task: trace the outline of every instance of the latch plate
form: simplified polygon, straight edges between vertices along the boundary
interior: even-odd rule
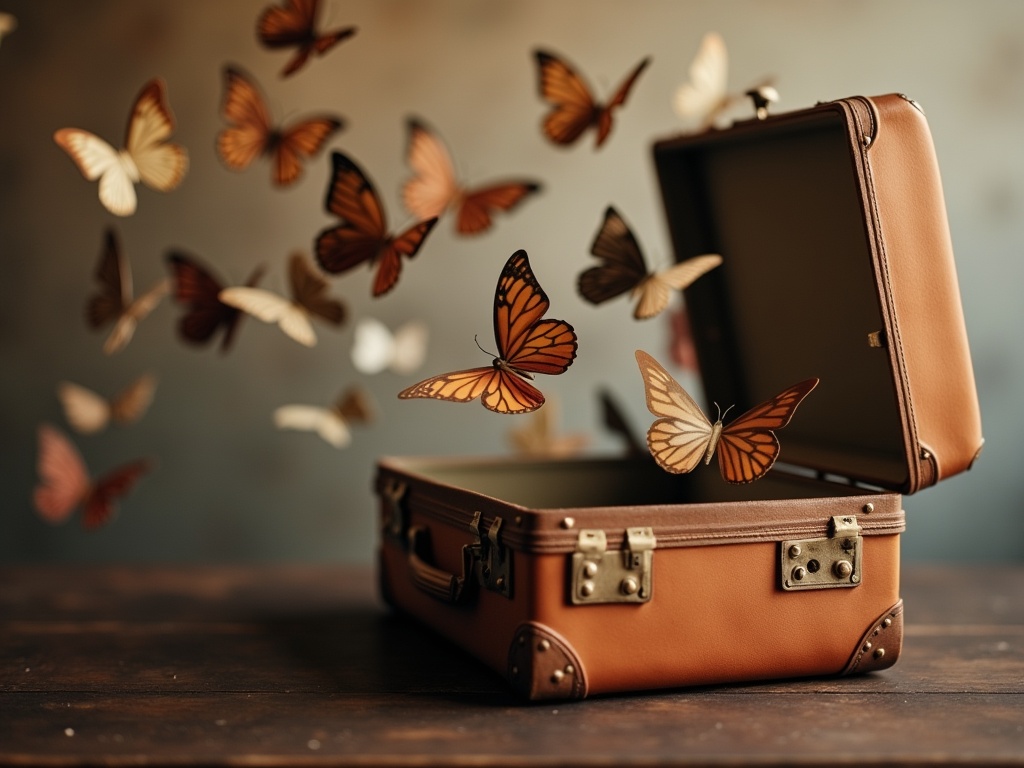
[[[485,534],[481,533],[480,524],[483,515],[477,510],[470,524],[470,528],[476,536],[476,543],[470,546],[479,553],[476,557],[479,583],[487,589],[498,593],[507,598],[512,598],[512,552],[499,542],[503,521],[500,516],[496,516]]]
[[[656,542],[653,530],[647,527],[626,528],[623,550],[607,551],[607,538],[605,532],[599,529],[584,529],[579,532],[576,551],[573,555],[571,566],[571,602],[575,605],[606,603],[646,603],[651,599],[653,554]]]
[[[862,575],[861,571],[863,538],[860,534],[860,528],[854,516],[836,516],[831,518],[828,537],[822,538],[782,541],[780,549],[780,584],[783,590],[792,591],[815,589],[856,587],[861,583]]]

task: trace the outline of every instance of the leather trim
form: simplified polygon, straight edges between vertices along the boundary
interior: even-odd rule
[[[549,699],[583,699],[587,694],[587,685],[585,672],[582,663],[569,642],[551,628],[537,622],[526,622],[517,629],[509,650],[507,674],[508,681],[516,693],[530,700]]]
[[[880,617],[863,635],[848,664],[841,674],[843,676],[877,671],[891,667],[897,660],[901,652],[903,636],[903,601],[901,600]]]

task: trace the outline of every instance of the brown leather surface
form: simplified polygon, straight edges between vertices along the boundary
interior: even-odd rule
[[[898,659],[902,650],[904,626],[903,615],[903,604],[902,600],[885,612],[868,630],[860,640],[842,674],[847,675],[877,671],[891,667]]]
[[[894,318],[891,348],[905,374],[906,397],[904,405],[916,430],[916,454],[931,453],[920,461],[934,464],[935,476],[919,471],[908,492],[968,469],[982,446],[981,421],[938,165],[929,129],[921,109],[899,95],[886,95],[870,99],[878,116],[875,138],[866,150],[871,188],[884,256],[880,279],[886,280]]]

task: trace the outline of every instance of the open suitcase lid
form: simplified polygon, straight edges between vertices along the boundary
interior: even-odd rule
[[[708,252],[721,253],[725,263],[695,282],[685,294],[707,398],[739,413],[805,378],[816,376],[822,380],[781,435],[781,461],[866,484],[909,493],[969,468],[982,446],[981,424],[938,168],[930,135],[920,107],[903,96],[892,95],[824,103],[810,109],[738,122],[729,128],[656,141],[654,156],[677,261]]]

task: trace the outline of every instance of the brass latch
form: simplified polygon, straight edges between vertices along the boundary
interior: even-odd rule
[[[781,545],[781,567],[780,576],[782,588],[787,591],[844,587],[855,587],[861,582],[862,538],[856,516],[833,516],[829,525],[829,536],[825,538],[783,541]]]
[[[571,602],[576,605],[599,603],[644,603],[651,600],[653,552],[656,542],[653,530],[648,527],[626,528],[624,546],[621,551],[607,552],[607,538],[605,532],[599,529],[584,529],[579,532],[576,550],[572,559]]]
[[[494,518],[485,535],[481,534],[480,525],[482,515],[478,510],[474,515],[470,524],[470,528],[476,536],[476,541],[470,548],[476,551],[476,560],[479,573],[479,584],[508,598],[512,598],[512,553],[499,541],[503,520],[499,515]]]

